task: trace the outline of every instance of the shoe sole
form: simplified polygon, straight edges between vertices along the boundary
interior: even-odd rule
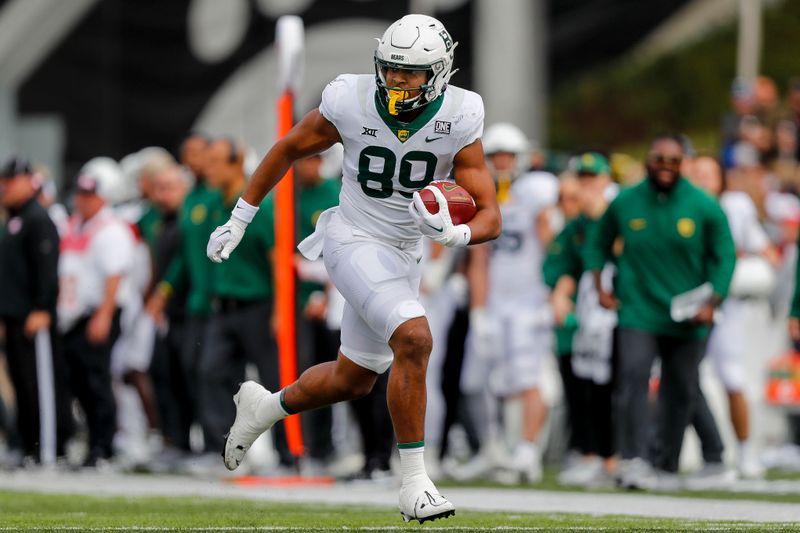
[[[447,511],[426,517],[422,518],[417,518],[409,516],[401,512],[401,516],[406,523],[417,519],[420,524],[429,521],[434,521],[438,519],[442,519],[450,517],[455,515],[455,510],[453,509]]]
[[[229,471],[233,471],[237,469],[241,462],[239,462],[232,468],[227,464],[226,457],[226,452],[228,447],[229,441],[228,440],[233,428],[232,425],[230,429],[224,436],[224,441],[225,443],[221,455],[225,466]],[[241,389],[243,383],[239,383],[239,388],[233,397],[233,400],[238,411],[238,405]],[[233,426],[236,422],[235,420]]]

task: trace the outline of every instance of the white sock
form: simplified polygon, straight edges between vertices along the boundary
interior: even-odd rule
[[[284,418],[290,414],[282,404],[281,400],[283,391],[278,392],[280,393],[271,394],[262,398],[257,407],[257,414],[258,420],[266,426],[271,426],[278,421]]]
[[[751,451],[750,446],[749,439],[739,440],[739,457],[740,461],[748,456]]]
[[[419,446],[409,447],[401,447],[405,445],[398,443],[401,471],[402,483],[405,484],[418,481],[422,479],[429,481],[424,462],[424,446],[421,442]]]
[[[539,458],[539,449],[537,443],[522,439],[516,446],[514,456],[519,459],[523,459],[531,463]]]

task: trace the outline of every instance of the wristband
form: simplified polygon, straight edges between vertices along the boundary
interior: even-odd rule
[[[453,235],[452,242],[451,246],[458,248],[465,247],[470,244],[471,236],[471,231],[470,227],[466,224],[459,224],[453,228]]]
[[[242,198],[240,196],[233,210],[232,217],[235,217],[247,224],[251,223],[259,208],[251,205]]]

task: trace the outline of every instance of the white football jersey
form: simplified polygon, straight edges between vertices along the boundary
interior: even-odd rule
[[[446,180],[451,175],[455,153],[482,136],[484,112],[482,99],[478,94],[450,85],[440,98],[424,107],[422,113],[410,123],[401,123],[391,116],[378,99],[374,75],[343,74],[329,83],[322,93],[321,114],[335,126],[341,137],[344,148],[343,175],[339,212],[350,222],[363,231],[380,238],[401,241],[414,241],[421,238],[421,233],[409,215],[408,208],[413,193],[434,180]]]
[[[769,239],[759,220],[754,203],[747,193],[738,191],[725,191],[720,198],[720,204],[726,214],[737,252],[749,254],[761,254],[769,244]]]
[[[509,191],[509,199],[500,205],[503,223],[501,235],[491,243],[492,249],[489,267],[489,300],[492,307],[498,306],[503,307],[512,302],[521,302],[532,305],[539,304],[547,299],[548,291],[542,279],[541,269],[545,254],[545,250],[536,233],[536,217],[543,209],[557,204],[559,189],[559,183],[556,177],[546,172],[532,172],[523,175],[514,180]]]

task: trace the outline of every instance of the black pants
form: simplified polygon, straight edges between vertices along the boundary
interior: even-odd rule
[[[697,397],[695,403],[695,408],[691,419],[691,423],[695,430],[700,441],[701,445],[703,459],[706,464],[711,463],[721,463],[724,449],[724,445],[721,438],[716,421],[709,407],[706,399],[698,382],[697,393]]]
[[[572,369],[572,354],[561,354],[558,359],[559,368],[562,378],[570,428],[570,436],[569,447],[586,455],[591,454],[606,458],[613,456],[615,452],[615,441],[613,427],[613,394],[614,386],[613,381],[606,384],[597,384],[591,380],[582,378],[575,375]]]
[[[120,314],[118,310],[114,315],[109,336],[105,342],[98,344],[91,343],[87,337],[88,317],[81,320],[70,330],[63,335],[63,353],[69,372],[69,379],[72,392],[78,400],[86,416],[89,432],[89,458],[109,458],[112,454],[112,442],[116,427],[116,406],[111,385],[110,362],[112,346],[120,335]]]
[[[572,370],[571,353],[563,353],[558,356],[558,363],[564,391],[564,396],[567,412],[567,417],[569,425],[569,449],[585,454],[591,453],[587,406],[584,400],[585,393],[583,389],[584,381],[577,377]]]
[[[11,381],[15,388],[17,412],[16,424],[22,450],[25,455],[39,458],[40,423],[40,411],[38,395],[39,388],[38,384],[36,356],[34,339],[27,337],[24,332],[24,320],[12,319],[5,319],[6,335],[6,354]],[[57,455],[63,455],[65,442],[71,436],[73,429],[69,389],[64,361],[60,349],[58,336],[54,326],[50,332],[56,409]]]
[[[355,412],[362,437],[363,448],[366,461],[365,466],[365,471],[380,470],[388,470],[394,443],[394,433],[390,415],[388,411],[387,394],[389,370],[379,376],[371,392],[367,395],[351,402]]]
[[[705,350],[705,339],[690,339],[659,335],[643,331],[621,328],[617,332],[618,349],[617,382],[617,418],[619,425],[619,446],[621,459],[648,458],[650,449],[655,451],[652,460],[655,467],[668,472],[676,472],[685,431],[694,412],[699,384],[698,369]],[[661,381],[655,412],[655,423],[651,425],[651,412],[648,400],[648,391],[651,368],[655,357],[661,357]]]
[[[303,317],[298,317],[298,365],[300,373],[313,366],[324,362],[335,361],[338,355],[339,339],[339,332],[328,329],[326,322],[318,320],[309,320]],[[334,452],[332,437],[332,408],[327,406],[302,413],[301,418],[305,444],[309,457],[320,460],[328,459]]]
[[[469,330],[469,307],[462,307],[457,309],[447,333],[445,355],[441,375],[441,386],[445,407],[440,454],[440,460],[447,454],[449,442],[449,432],[455,422],[460,421],[465,429],[469,445],[474,454],[480,449],[480,441],[479,432],[475,426],[479,421],[473,420],[462,397],[460,382],[464,359],[466,338]]]
[[[272,301],[245,302],[219,310],[209,320],[199,366],[200,417],[204,432],[206,452],[221,452],[224,446],[224,436],[235,420],[235,406],[231,398],[238,389],[238,384],[244,380],[246,363],[250,362],[256,366],[261,384],[272,392],[278,391],[280,385],[276,342],[271,332],[270,321],[272,310]],[[293,464],[293,458],[288,450],[284,424],[280,421],[273,429],[275,447],[283,464]]]
[[[174,317],[169,319],[169,330],[156,336],[153,357],[150,370],[156,395],[163,435],[170,444],[184,451],[190,451],[189,434],[191,425],[194,420],[194,410],[189,390],[191,386],[188,373],[184,367],[182,356],[182,349],[184,344],[185,322]]]
[[[180,352],[180,367],[178,371],[182,376],[188,403],[186,407],[186,418],[192,423],[200,423],[200,387],[199,367],[206,331],[210,319],[205,316],[188,316],[183,325]]]

